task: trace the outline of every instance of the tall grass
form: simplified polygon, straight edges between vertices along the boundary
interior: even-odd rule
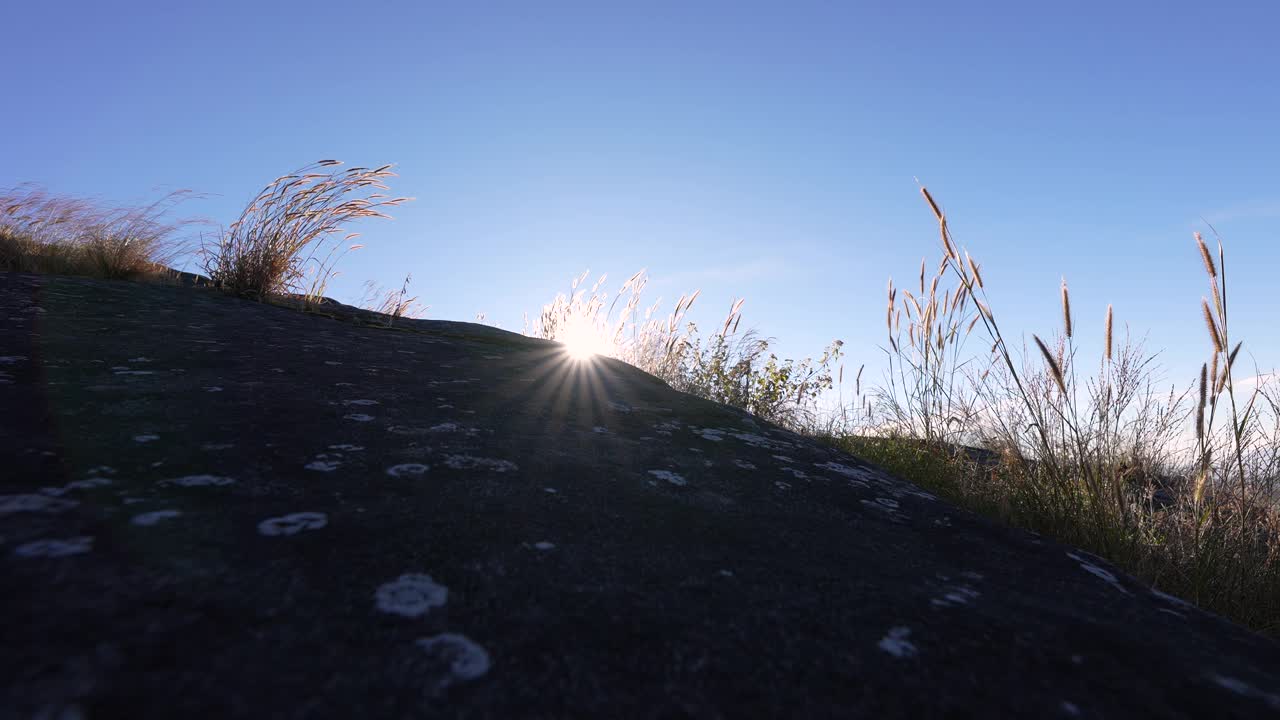
[[[1266,381],[1239,388],[1234,375],[1242,343],[1229,333],[1226,255],[1220,239],[1214,254],[1199,234],[1195,235],[1197,260],[1205,266],[1208,289],[1197,310],[1205,327],[1209,358],[1187,388],[1165,387],[1156,357],[1137,339],[1115,336],[1115,311],[1110,305],[1097,327],[1103,352],[1092,364],[1079,358],[1075,339],[1084,329],[1073,313],[1071,292],[1065,278],[1056,289],[1062,314],[1052,335],[1031,334],[1032,345],[1011,346],[988,294],[989,282],[976,259],[954,241],[945,215],[926,189],[921,192],[938,225],[941,248],[937,271],[928,282],[923,264],[916,293],[889,286],[887,319],[889,368],[885,384],[874,391],[874,439],[846,431],[836,442],[879,461],[959,503],[1099,553],[1155,585],[1265,632],[1280,633],[1280,393]],[[965,340],[982,335],[977,351],[965,351]]]
[[[170,220],[167,216],[174,207],[191,196],[189,191],[175,191],[148,205],[137,207],[106,207],[88,199],[54,195],[36,185],[25,185],[0,193],[0,270],[69,274],[115,279],[125,279],[156,275],[185,249],[179,232],[194,222],[189,220]]]
[[[384,181],[395,176],[387,165],[372,169],[361,167],[339,170],[340,160],[323,160],[271,181],[245,208],[238,219],[219,235],[216,242],[202,248],[205,270],[217,287],[237,295],[261,299],[269,295],[300,294],[308,303],[319,299],[334,274],[333,265],[343,255],[362,246],[348,244],[360,234],[344,232],[344,226],[353,221],[371,218],[390,218],[384,211],[412,199],[390,196],[380,191],[390,191]]]

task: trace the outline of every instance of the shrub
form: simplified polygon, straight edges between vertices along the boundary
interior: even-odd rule
[[[202,247],[205,270],[216,286],[234,294],[260,299],[267,296],[299,292],[308,303],[318,300],[333,275],[332,266],[345,252],[362,247],[356,244],[342,248],[359,234],[346,234],[340,242],[334,240],[348,222],[366,218],[390,218],[382,210],[408,202],[410,198],[392,198],[375,190],[390,190],[382,181],[394,176],[388,164],[374,169],[358,167],[338,171],[339,160],[323,160],[272,181],[248,204],[237,220],[219,236],[216,245]]]

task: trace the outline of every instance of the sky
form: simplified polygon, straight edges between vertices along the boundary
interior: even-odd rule
[[[1162,358],[1170,379],[1187,384],[1210,351],[1198,307],[1207,287],[1191,233],[1210,221],[1226,240],[1231,334],[1264,371],[1280,360],[1274,288],[1280,259],[1280,57],[1273,36],[1280,12],[1276,2],[1161,3],[559,2],[170,2],[13,3],[7,6],[0,65],[8,69],[0,112],[0,188],[27,182],[113,204],[146,201],[178,187],[203,193],[180,211],[227,225],[265,182],[318,159],[337,158],[354,165],[396,164],[395,193],[416,197],[386,220],[362,223],[364,248],[343,258],[329,295],[352,302],[368,280],[397,288],[407,272],[430,317],[470,321],[479,312],[513,330],[585,269],[620,280],[644,267],[652,278],[646,294],[670,307],[682,292],[702,289],[694,319],[715,326],[735,298],[745,297],[744,322],[776,340],[783,357],[815,356],[833,337],[845,340],[849,367],[866,363],[872,380],[883,366],[885,283],[893,275],[901,285],[938,257],[937,225],[918,194],[917,178],[940,200],[958,241],[980,261],[996,313],[1007,331],[1050,335],[1059,327],[1058,286],[1070,283],[1082,356],[1097,357],[1106,305]]]

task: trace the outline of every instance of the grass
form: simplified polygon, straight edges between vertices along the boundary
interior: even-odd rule
[[[399,290],[383,288],[371,280],[364,284],[364,293],[357,305],[363,309],[386,315],[388,327],[394,326],[394,321],[402,317],[421,318],[430,307],[419,304],[417,296],[409,297],[408,289],[412,276],[410,272],[404,279],[402,286]]]
[[[266,185],[216,241],[201,248],[205,270],[217,288],[233,294],[256,299],[298,293],[308,305],[320,299],[334,274],[333,265],[343,254],[362,246],[349,244],[359,233],[344,233],[344,226],[355,220],[390,217],[383,211],[412,199],[390,196],[378,191],[390,191],[384,182],[395,175],[388,164],[374,169],[359,167],[340,170],[341,161],[323,160],[276,179]]]
[[[149,205],[139,207],[107,208],[86,199],[58,196],[36,186],[25,185],[0,193],[0,270],[78,275],[111,279],[135,279],[160,275],[184,247],[178,233],[191,221],[172,221],[165,219],[171,209],[191,195],[185,191],[171,193]]]
[[[573,280],[568,293],[561,293],[544,306],[536,322],[525,321],[524,334],[564,342],[571,352],[612,356],[657,376],[676,389],[739,408],[773,422],[800,428],[815,421],[818,398],[833,385],[832,375],[841,355],[842,342],[836,339],[817,360],[780,359],[770,350],[774,341],[749,329],[741,329],[743,300],[734,301],[717,331],[704,337],[687,316],[700,292],[681,295],[672,312],[664,316],[659,313],[660,300],[641,311],[641,297],[648,278],[643,270],[628,278],[611,300],[603,275],[587,288],[588,271]]]
[[[1078,356],[1075,340],[1081,329],[1073,314],[1069,287],[1065,278],[1057,289],[1062,313],[1053,336],[1032,335],[1033,348],[1010,346],[988,295],[980,264],[953,240],[946,217],[926,189],[921,192],[939,227],[942,255],[930,280],[922,263],[917,293],[889,286],[886,320],[888,372],[884,385],[873,389],[855,424],[846,415],[823,431],[828,440],[970,509],[1093,551],[1155,586],[1269,635],[1280,634],[1280,392],[1266,382],[1238,389],[1234,373],[1242,343],[1230,334],[1226,254],[1220,239],[1214,253],[1198,233],[1194,238],[1199,262],[1205,266],[1208,293],[1200,305],[1208,359],[1189,388],[1164,392],[1158,361],[1138,340],[1114,337],[1114,309],[1109,305],[1101,326],[1103,352],[1089,371]],[[981,348],[969,351],[966,342],[979,335]],[[966,445],[986,451],[957,452]]]

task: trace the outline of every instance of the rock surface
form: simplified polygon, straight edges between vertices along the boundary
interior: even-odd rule
[[[1263,717],[1280,715],[1280,647],[1144,586],[1094,557],[972,516],[857,460],[724,407],[678,393],[637,370],[612,361],[573,365],[551,344],[469,324],[404,320],[391,329],[361,325],[350,308],[338,320],[220,296],[206,290],[0,273],[0,566],[3,572],[0,704],[5,717],[931,717]]]

